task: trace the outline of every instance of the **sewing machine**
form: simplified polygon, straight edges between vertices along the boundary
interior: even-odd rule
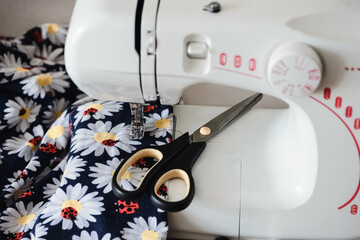
[[[185,211],[169,214],[170,236],[177,236],[181,233],[195,233],[198,239],[204,239],[208,235],[249,238],[286,239],[349,239],[360,238],[360,145],[360,2],[352,0],[304,0],[298,1],[276,0],[267,1],[253,0],[220,0],[216,3],[203,0],[162,1],[158,0],[119,1],[78,0],[74,9],[65,50],[66,69],[74,82],[85,92],[94,98],[143,103],[159,100],[163,104],[177,104],[184,89],[199,83],[219,84],[263,93],[280,99],[288,104],[287,109],[254,109],[211,140],[193,170],[196,184],[196,194],[193,202]],[[176,105],[177,132],[191,131],[222,111],[224,107]]]

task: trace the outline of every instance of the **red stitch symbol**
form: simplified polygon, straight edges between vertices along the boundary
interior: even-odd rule
[[[341,97],[337,97],[335,100],[335,107],[337,108],[341,108],[342,102],[342,98]]]
[[[354,205],[351,206],[351,213],[352,215],[356,215],[358,211],[358,206],[354,204]]]
[[[308,72],[309,76],[309,80],[320,80],[320,71],[318,69],[314,69],[309,71]]]
[[[360,118],[356,118],[358,119],[355,119],[354,123],[354,127],[356,130],[360,129]]]
[[[329,88],[325,88],[324,91],[324,99],[328,100],[329,98],[330,100],[331,94],[331,89]]]
[[[345,116],[349,118],[352,116],[352,107],[350,106],[349,105],[346,109]]]

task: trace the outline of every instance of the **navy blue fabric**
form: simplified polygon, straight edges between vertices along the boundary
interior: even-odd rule
[[[117,166],[126,156],[140,147],[165,144],[170,141],[172,130],[172,106],[166,106],[145,108],[146,130],[145,137],[141,140],[130,140],[128,136],[131,119],[130,107],[128,103],[95,100],[88,97],[77,88],[66,73],[63,53],[67,27],[54,24],[44,24],[30,30],[18,38],[3,38],[0,42],[0,135],[1,156],[0,161],[0,239],[165,239],[168,231],[166,213],[151,205],[148,194],[136,202],[126,202],[116,198],[112,192],[110,183],[113,172]],[[121,180],[124,187],[133,189],[153,161],[145,159],[134,164],[129,171],[129,177]]]

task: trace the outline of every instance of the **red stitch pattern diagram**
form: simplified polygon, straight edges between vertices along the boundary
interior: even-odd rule
[[[339,115],[339,114],[335,112],[331,106],[329,106],[320,100],[312,96],[309,97],[311,98],[319,103],[325,107],[332,112],[335,116],[339,118],[346,127],[351,135],[353,139],[357,149],[359,159],[360,161],[360,149],[359,144],[353,132],[353,130],[359,130],[360,128],[360,118],[354,118],[354,122],[352,127],[351,127],[345,122],[344,118]],[[342,111],[344,115],[347,119],[351,119],[353,116],[353,107],[351,106],[344,106],[342,97],[336,95],[334,103],[333,101],[334,106],[333,107],[338,110],[343,109],[343,111]],[[342,209],[352,203],[358,194],[360,190],[360,178],[358,184],[358,185],[356,190],[352,197],[345,203],[339,207],[338,208],[339,210]],[[331,97],[332,91],[331,93],[331,88],[325,88],[323,94],[323,98],[328,101]],[[355,204],[353,204],[350,209],[350,214],[354,215],[358,213],[358,206]],[[355,71],[355,68],[352,70],[352,68],[348,69],[346,68],[344,69],[348,71]],[[359,70],[360,72],[360,67]]]

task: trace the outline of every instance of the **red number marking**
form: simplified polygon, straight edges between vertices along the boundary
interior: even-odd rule
[[[234,65],[237,69],[238,68],[241,66],[241,56],[240,55],[236,55],[234,58]]]
[[[256,69],[256,60],[254,59],[250,59],[249,62],[249,70],[251,71],[255,71]]]
[[[221,53],[220,56],[220,60],[219,58],[220,62],[220,65],[224,65],[223,66],[227,64],[227,55],[225,53]]]

